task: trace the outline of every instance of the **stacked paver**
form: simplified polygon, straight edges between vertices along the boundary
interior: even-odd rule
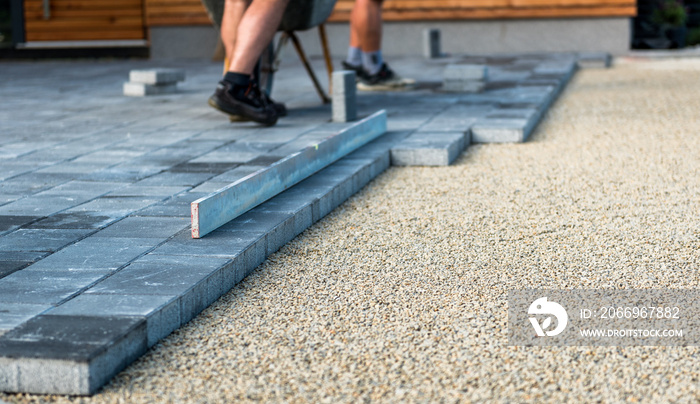
[[[129,82],[125,82],[123,86],[124,95],[129,96],[144,96],[155,95],[172,94],[177,92],[177,83],[185,80],[185,73],[183,69],[163,68],[155,68],[157,69],[139,70],[131,70],[129,76]]]

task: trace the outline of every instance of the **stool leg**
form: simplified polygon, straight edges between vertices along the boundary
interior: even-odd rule
[[[287,32],[287,34],[292,41],[296,50],[310,77],[323,103],[327,104],[331,102],[330,98],[326,94],[322,88],[314,72],[312,67],[307,59],[300,42],[297,36],[292,32]]]
[[[326,32],[324,23],[318,26],[319,34],[320,38],[325,60],[327,72],[329,80],[329,93],[332,93],[332,82],[333,66],[330,52],[328,44]]]

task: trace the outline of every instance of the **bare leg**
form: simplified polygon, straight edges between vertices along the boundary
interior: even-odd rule
[[[238,28],[241,20],[247,8],[249,7],[251,0],[226,0],[225,3],[224,12],[221,23],[220,35],[225,49],[227,63],[230,62],[235,48]]]
[[[273,38],[283,16],[288,0],[254,0],[248,8],[240,22],[237,33],[236,41],[229,68],[229,72],[234,72],[252,75],[256,63],[262,52],[268,45]]]
[[[351,13],[350,22],[350,46],[359,48],[364,52],[375,52],[381,50],[382,28],[382,19],[381,14],[382,0],[357,0]]]

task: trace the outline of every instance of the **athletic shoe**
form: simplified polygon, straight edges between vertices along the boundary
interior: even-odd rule
[[[279,117],[283,117],[287,116],[288,112],[285,104],[276,102],[271,99],[265,92],[262,92],[262,96],[266,99],[267,102],[273,106]],[[240,115],[229,115],[230,122],[247,122],[251,120],[251,119],[245,117]]]
[[[208,100],[209,105],[231,116],[239,116],[262,124],[268,126],[274,125],[277,121],[279,115],[269,97],[263,96],[260,90],[255,84],[251,82],[246,89],[234,89],[231,83],[221,80],[214,93]]]
[[[383,63],[378,73],[371,75],[364,71],[362,76],[358,75],[359,80],[357,88],[366,91],[387,91],[405,89],[415,84],[415,80],[401,77],[388,67],[387,63]]]
[[[369,77],[361,65],[356,66],[349,63],[343,60],[342,65],[343,69],[346,70],[350,71],[354,71],[356,75],[356,80],[359,81],[362,77],[363,79]]]

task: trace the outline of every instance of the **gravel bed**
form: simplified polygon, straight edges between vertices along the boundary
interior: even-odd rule
[[[48,402],[111,403],[268,401],[272,402],[698,402],[700,398],[700,349],[693,347],[568,347],[528,348],[507,346],[507,291],[516,288],[698,288],[700,260],[700,59],[677,61],[622,61],[610,70],[581,70],[527,144],[473,146],[450,168],[392,168],[327,217],[280,250],[247,279],[194,320],[170,336],[118,376],[99,395],[89,398],[0,394],[0,399],[11,403]]]

